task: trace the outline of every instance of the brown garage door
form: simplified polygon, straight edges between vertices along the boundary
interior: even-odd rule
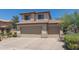
[[[58,26],[54,24],[50,25],[48,25],[48,34],[59,34],[60,29],[59,26]]]
[[[21,33],[24,34],[41,34],[41,26],[25,26],[27,27],[22,27],[21,29]]]

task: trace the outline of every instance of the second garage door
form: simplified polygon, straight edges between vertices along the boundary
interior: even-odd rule
[[[41,26],[25,26],[27,27],[22,27],[21,29],[21,33],[24,34],[41,34]]]
[[[59,34],[60,29],[58,25],[56,24],[49,24],[48,27],[48,34]]]

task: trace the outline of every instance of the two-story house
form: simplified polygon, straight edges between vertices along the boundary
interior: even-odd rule
[[[20,30],[20,33],[23,34],[32,34],[35,35],[33,34],[37,35],[41,35],[41,37],[48,37],[48,35],[59,34],[60,32],[60,25],[59,24],[61,23],[60,20],[52,20],[50,12],[32,12],[28,13],[23,13],[19,14],[22,16],[22,22],[18,23],[18,30]]]

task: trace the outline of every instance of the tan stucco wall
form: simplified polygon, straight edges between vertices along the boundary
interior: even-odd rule
[[[30,20],[25,20],[25,16],[27,15],[22,15],[22,22],[30,22],[37,21],[38,22],[42,20],[43,21],[48,21],[49,19],[49,14],[47,13],[39,13],[44,15],[44,19],[38,20],[38,14],[30,14],[29,17],[30,15]]]
[[[47,37],[48,34],[47,29],[47,24],[42,24],[41,36],[42,37]]]

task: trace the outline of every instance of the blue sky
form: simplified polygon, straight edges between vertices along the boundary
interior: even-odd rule
[[[37,12],[50,11],[51,15],[53,19],[57,19],[61,17],[65,14],[71,14],[76,11],[77,11],[79,10],[71,9],[0,9],[0,19],[11,20],[12,16],[18,15],[19,17],[20,22],[21,21],[21,17],[20,13],[27,12],[31,12],[36,11]]]

